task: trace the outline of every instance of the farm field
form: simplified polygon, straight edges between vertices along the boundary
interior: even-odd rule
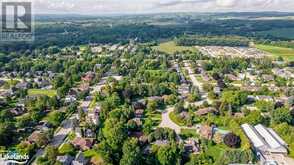
[[[55,90],[49,90],[35,89],[30,89],[28,90],[28,94],[29,96],[40,95],[45,95],[47,96],[52,97],[57,95],[57,91]]]
[[[282,57],[287,60],[292,61],[294,61],[294,49],[290,48],[279,47],[275,46],[267,45],[256,45],[257,48],[270,53],[274,56],[277,57],[281,56]]]
[[[193,51],[197,51],[197,49],[192,47],[184,46],[177,46],[175,42],[174,41],[170,41],[168,42],[160,43],[159,46],[157,46],[153,47],[153,49],[164,52],[170,54],[172,54],[178,51],[183,51],[188,50]]]

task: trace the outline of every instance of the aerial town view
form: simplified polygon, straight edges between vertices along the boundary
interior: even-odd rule
[[[29,165],[294,165],[294,11],[294,0],[288,0],[106,0],[6,0],[0,2],[1,23],[0,38],[0,165],[24,164]]]

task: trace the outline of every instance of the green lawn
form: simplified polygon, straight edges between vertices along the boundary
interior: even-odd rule
[[[292,61],[294,61],[294,49],[290,48],[279,47],[275,46],[267,45],[256,45],[257,48],[270,53],[275,57],[279,57],[280,56],[287,60]]]
[[[171,112],[169,115],[170,119],[175,123],[180,126],[185,126],[185,122],[178,117],[177,116],[174,112]]]
[[[41,95],[45,95],[51,97],[55,96],[57,95],[57,91],[55,90],[50,90],[36,89],[29,89],[28,91],[28,95],[30,96]]]
[[[174,41],[170,41],[168,42],[160,43],[159,46],[157,46],[153,47],[153,49],[164,52],[170,54],[172,54],[176,52],[176,51],[180,51],[178,52],[188,50],[193,51],[197,51],[197,49],[193,47],[179,46],[178,47]]]
[[[181,131],[180,135],[183,139],[192,138],[198,138],[199,136],[196,131],[195,129],[181,129]]]
[[[215,159],[213,160],[218,160],[221,155],[222,157],[224,150],[225,152],[226,148],[224,145],[220,144],[215,144],[217,145],[209,145],[207,150],[205,151],[207,155],[212,157]]]

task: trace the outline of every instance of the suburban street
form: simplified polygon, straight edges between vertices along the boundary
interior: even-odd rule
[[[165,128],[169,128],[175,130],[175,131],[178,135],[181,131],[181,127],[179,126],[170,119],[169,115],[172,111],[173,113],[174,107],[168,107],[162,114],[162,120],[159,126],[160,127]]]
[[[52,141],[48,144],[56,147],[58,147],[62,144],[64,140],[71,131],[73,131],[74,127],[74,125],[73,121],[77,116],[76,112],[75,114],[72,114],[68,119],[64,120],[57,132],[55,132]],[[35,159],[38,157],[43,155],[44,153],[44,147],[43,149],[39,149],[36,153],[31,159],[28,164],[29,164],[33,161],[35,161],[31,164],[36,164]]]

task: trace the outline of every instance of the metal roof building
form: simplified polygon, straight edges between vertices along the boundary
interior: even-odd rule
[[[268,153],[274,153],[287,154],[287,145],[282,139],[273,129],[264,127],[263,125],[259,124],[255,126],[254,127],[248,124],[243,124],[241,126],[246,135],[249,139],[252,144],[256,150],[262,152],[263,154]]]

